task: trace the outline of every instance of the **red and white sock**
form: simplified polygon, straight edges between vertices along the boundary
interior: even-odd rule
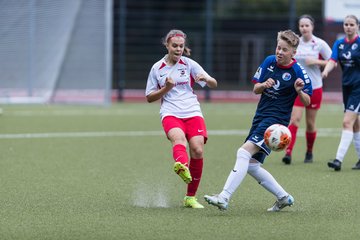
[[[188,156],[185,145],[180,144],[178,144],[172,147],[174,148],[172,149],[173,153],[173,159],[176,161],[174,162],[179,162],[187,166],[188,166]]]
[[[317,133],[316,131],[314,132],[306,132],[307,149],[307,152],[312,153],[314,144],[316,137]]]
[[[290,155],[290,156],[292,155],[292,151],[296,141],[297,135],[298,127],[292,124],[290,125],[288,126],[290,127],[288,127],[291,133],[292,137],[292,139],[287,149],[286,150],[286,155]]]
[[[187,189],[187,196],[195,196],[201,179],[203,167],[203,159],[195,159],[191,158],[190,161],[189,169],[192,177],[192,179],[191,183],[188,184]]]

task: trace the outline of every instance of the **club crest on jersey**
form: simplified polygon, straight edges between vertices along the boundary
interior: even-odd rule
[[[287,72],[286,72],[282,75],[282,79],[285,81],[289,81],[291,78],[291,74]]]
[[[357,43],[354,43],[351,47],[352,50],[354,50],[358,48],[358,47]]]
[[[180,73],[180,77],[186,77],[186,73],[185,69],[178,69],[179,73]]]

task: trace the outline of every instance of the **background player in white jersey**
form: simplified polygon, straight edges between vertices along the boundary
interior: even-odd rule
[[[252,124],[251,128],[244,144],[238,149],[234,168],[230,173],[220,194],[210,196],[205,194],[204,198],[210,204],[216,206],[221,210],[227,209],[229,200],[240,185],[248,172],[258,183],[277,198],[275,204],[267,211],[278,211],[287,206],[291,206],[294,202],[294,198],[284,190],[271,174],[261,166],[265,158],[271,151],[264,142],[264,133],[267,128],[273,124],[288,125],[291,115],[291,110],[298,95],[305,106],[310,105],[310,96],[312,93],[311,81],[302,66],[296,62],[294,58],[299,41],[299,37],[289,29],[278,33],[275,55],[268,56],[259,67],[253,78],[254,85],[253,92],[261,95]]]
[[[334,43],[332,51],[331,59],[327,64],[322,74],[324,78],[327,77],[329,72],[333,70],[336,65],[336,62],[339,62],[342,69],[342,89],[345,112],[343,120],[343,128],[339,145],[337,150],[336,157],[333,161],[328,162],[328,167],[332,168],[336,171],[340,171],[343,160],[352,140],[354,141],[354,145],[358,155],[358,161],[352,169],[356,170],[360,170],[360,39],[358,34],[359,28],[359,21],[357,17],[353,15],[347,15],[344,20],[343,26],[345,34],[344,38],[339,39]]]
[[[198,99],[194,92],[193,85],[196,83],[203,87],[207,86],[214,89],[217,85],[217,81],[206,72],[198,63],[191,59],[182,55],[190,56],[190,50],[186,45],[186,35],[183,31],[174,29],[169,32],[163,40],[163,44],[167,49],[168,53],[161,59],[153,65],[148,77],[146,89],[146,97],[148,102],[152,102],[161,99],[160,115],[164,131],[172,145],[172,154],[175,161],[173,169],[187,185],[187,193],[184,199],[184,206],[192,208],[204,208],[195,197],[201,178],[203,166],[203,157],[204,145],[207,139],[207,130]],[[187,152],[187,142],[189,146],[190,162]]]
[[[305,132],[307,147],[304,162],[309,163],[313,162],[313,148],[316,137],[316,129],[315,124],[317,112],[320,108],[322,100],[323,84],[320,67],[324,67],[331,55],[332,51],[328,44],[323,40],[313,35],[314,25],[314,19],[309,15],[301,15],[298,22],[298,27],[301,34],[300,41],[295,58],[305,69],[312,82],[313,93],[311,97],[311,102],[309,106],[305,107],[302,103],[298,97],[295,101],[289,126],[292,136],[292,140],[286,151],[286,153],[282,160],[286,164],[290,164],[291,162],[292,151],[295,144],[298,128],[305,108],[306,120],[306,134]]]

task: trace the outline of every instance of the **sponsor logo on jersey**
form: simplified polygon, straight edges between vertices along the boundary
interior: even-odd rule
[[[176,81],[175,86],[179,86],[188,84],[190,82],[188,81],[184,81],[180,82],[177,82]]]
[[[276,90],[279,90],[280,85],[280,81],[276,80],[276,82],[274,86],[272,87]]]
[[[291,78],[291,74],[287,72],[286,72],[282,75],[282,79],[285,81],[289,81]]]
[[[342,56],[346,59],[348,60],[351,59],[351,53],[349,50],[347,53],[343,53]]]
[[[339,49],[344,49],[344,44],[340,44],[339,47]]]
[[[266,69],[271,72],[275,71],[274,70],[274,66],[270,65],[272,66],[270,66]]]

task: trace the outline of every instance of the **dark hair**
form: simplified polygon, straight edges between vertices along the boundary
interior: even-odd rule
[[[357,17],[354,15],[348,15],[344,18],[346,19],[347,18],[351,18],[355,20],[357,25],[359,25],[359,21]]]
[[[184,55],[189,56],[191,55],[191,49],[187,47],[186,42],[187,35],[182,31],[177,29],[171,29],[162,40],[162,43],[165,47],[169,41],[172,37],[183,37],[185,40]]]
[[[310,20],[310,21],[314,28],[315,22],[314,18],[310,15],[308,14],[303,14],[305,15],[301,15],[298,20],[298,24],[299,23],[301,19],[305,18]]]

